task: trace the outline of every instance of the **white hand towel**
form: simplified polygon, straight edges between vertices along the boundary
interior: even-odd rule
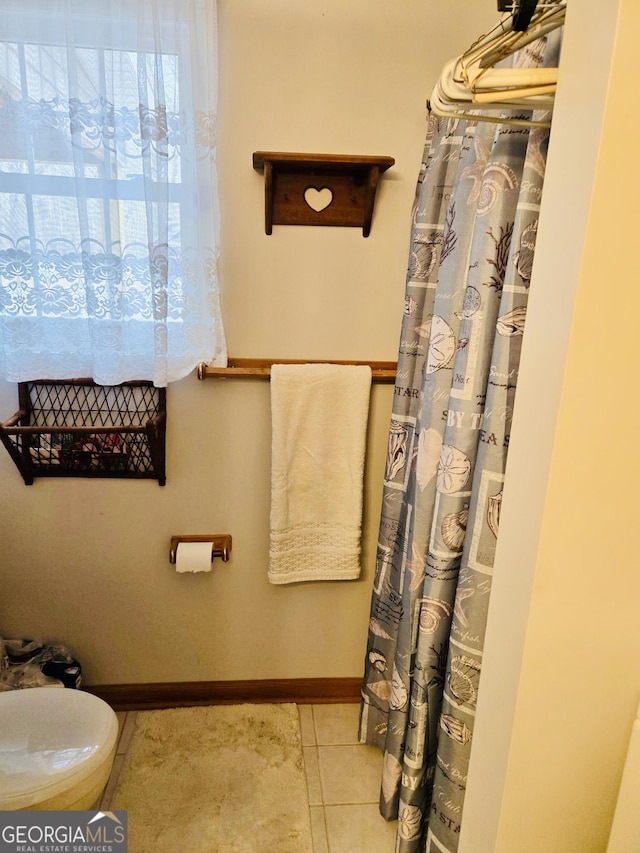
[[[272,456],[269,581],[276,584],[316,580],[344,580],[357,578],[360,573],[360,563],[364,465],[371,378],[371,369],[367,366],[320,364],[274,365],[271,370]]]

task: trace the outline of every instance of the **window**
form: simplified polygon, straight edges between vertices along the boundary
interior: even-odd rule
[[[220,309],[217,267],[219,229],[215,154],[217,94],[215,0],[3,0],[3,24],[0,37],[0,374],[11,381],[87,376],[107,385],[134,379],[149,379],[162,386],[187,374],[199,361],[226,364],[226,350]]]

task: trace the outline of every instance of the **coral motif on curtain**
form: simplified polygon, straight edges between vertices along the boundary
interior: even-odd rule
[[[384,751],[380,811],[388,820],[398,818],[397,850],[401,853],[457,851],[480,676],[484,635],[502,498],[502,492],[546,158],[549,130],[431,117],[416,195],[395,396],[390,430],[361,709],[360,739]],[[545,50],[540,42],[530,45],[518,61],[538,65]]]
[[[0,38],[0,375],[9,380],[90,376],[107,385],[133,379],[149,379],[162,386],[185,375],[200,361],[225,365],[226,347],[220,307],[217,267],[219,223],[215,151],[217,95],[215,0],[204,5],[198,0],[91,0],[84,2],[9,0],[3,5],[3,26]]]

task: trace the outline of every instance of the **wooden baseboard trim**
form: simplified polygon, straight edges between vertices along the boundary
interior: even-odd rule
[[[285,679],[160,683],[83,686],[83,689],[103,699],[117,711],[145,710],[202,705],[253,703],[282,703],[311,704],[354,703],[360,701],[362,682],[360,678],[321,678],[317,679]]]

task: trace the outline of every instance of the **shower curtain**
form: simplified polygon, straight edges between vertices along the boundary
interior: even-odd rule
[[[480,674],[483,642],[502,497],[504,475],[545,166],[549,129],[431,117],[413,211],[411,243],[397,376],[386,463],[383,500],[361,703],[360,739],[384,751],[380,811],[387,820],[398,818],[397,853],[457,851]],[[519,52],[518,64],[540,64],[551,59],[542,39]]]

